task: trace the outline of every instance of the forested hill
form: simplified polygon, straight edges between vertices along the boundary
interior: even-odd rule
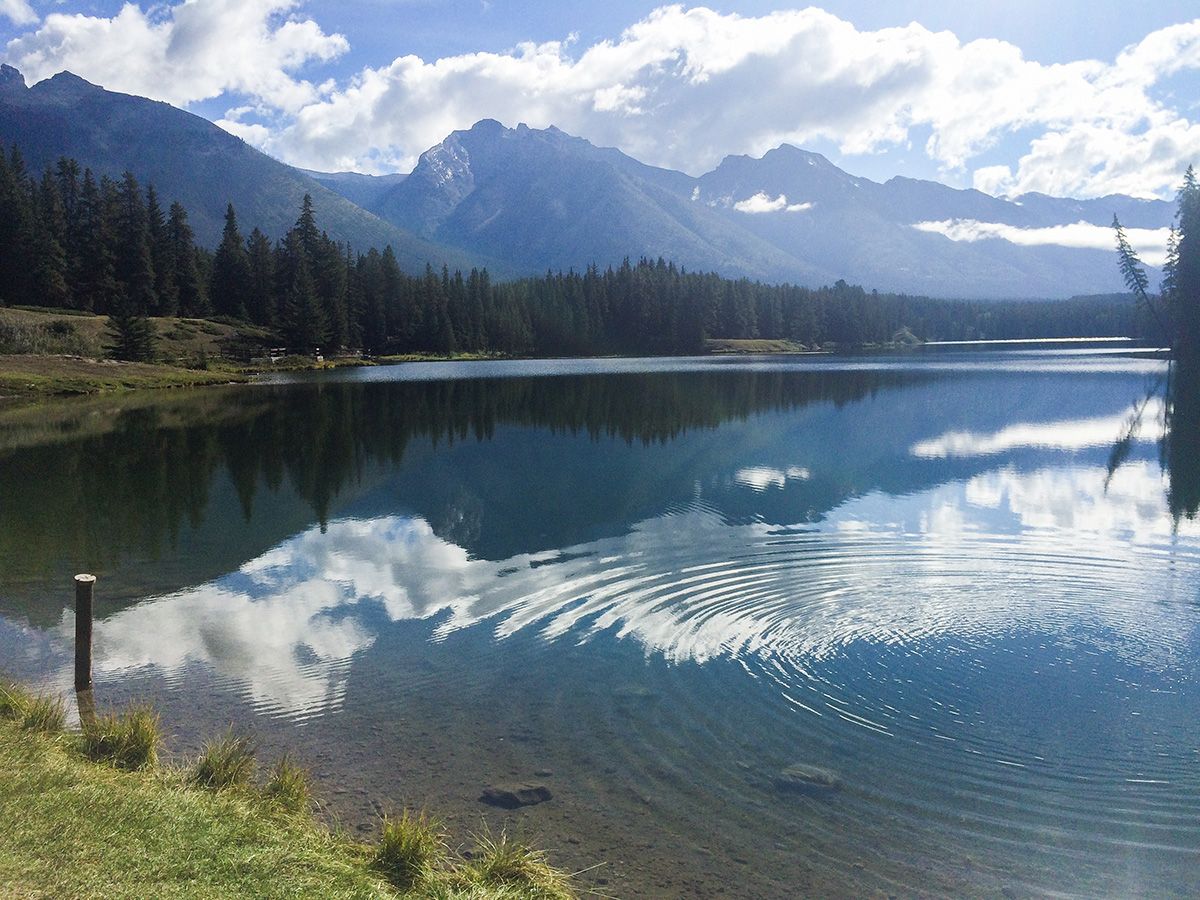
[[[417,276],[404,274],[391,246],[362,252],[335,240],[321,229],[312,197],[303,196],[292,227],[276,242],[256,228],[244,234],[235,207],[227,205],[222,236],[215,253],[195,243],[188,209],[127,173],[117,182],[65,158],[40,174],[29,171],[18,149],[0,159],[0,303],[79,309],[111,315],[128,334],[118,352],[135,358],[153,353],[144,317],[218,315],[263,325],[294,350],[361,348],[377,353],[482,351],[518,355],[669,354],[701,352],[706,338],[781,338],[808,346],[870,344],[915,338],[928,340],[1137,334],[1143,331],[1133,300],[1122,295],[1073,301],[1017,302],[956,302],[866,291],[841,281],[818,290],[687,271],[666,260],[647,260],[496,283],[485,269],[457,270],[428,266]]]
[[[141,181],[154,183],[163,196],[185,204],[198,242],[212,248],[220,239],[227,202],[234,200],[245,221],[276,240],[291,226],[303,195],[310,194],[321,208],[323,224],[333,238],[361,248],[391,245],[401,267],[416,273],[427,263],[465,268],[484,261],[463,251],[440,246],[376,217],[302,172],[269,157],[205,119],[163,103],[105,90],[65,71],[29,88],[18,71],[7,65],[0,68],[0,146],[17,144],[30,167],[39,172],[65,155],[100,175],[116,179],[129,170]]]

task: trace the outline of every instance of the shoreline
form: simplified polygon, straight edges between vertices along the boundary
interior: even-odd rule
[[[8,679],[0,678],[0,810],[11,825],[0,845],[0,882],[15,895],[59,894],[82,897],[139,897],[147,892],[200,897],[251,896],[259,897],[410,898],[432,896],[478,900],[572,900],[576,895],[572,877],[550,865],[544,853],[505,833],[472,832],[465,842],[454,841],[442,821],[423,811],[380,814],[371,835],[352,836],[336,821],[328,823],[328,800],[311,795],[312,776],[285,754],[259,772],[256,743],[232,730],[205,743],[197,755],[164,764],[160,717],[149,706],[133,706],[100,717],[86,702],[92,692],[80,694],[81,730],[67,728],[67,710],[76,703],[56,694],[38,694]]]

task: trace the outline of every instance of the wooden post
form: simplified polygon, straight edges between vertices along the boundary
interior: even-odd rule
[[[88,574],[77,574],[75,580],[76,645],[75,650],[75,687],[77,691],[89,690],[92,686],[92,653],[93,607],[95,576]]]

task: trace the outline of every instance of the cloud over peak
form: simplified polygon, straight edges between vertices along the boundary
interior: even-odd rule
[[[314,84],[297,73],[345,53],[347,41],[299,14],[297,0],[188,0],[157,13],[129,3],[113,18],[56,14],[8,45],[6,57],[35,79],[65,68],[106,86],[185,104],[229,94],[231,111],[219,124],[289,162],[316,169],[404,170],[445,135],[483,118],[553,125],[655,164],[700,174],[730,153],[762,154],[783,142],[830,141],[846,154],[878,153],[917,142],[938,168],[991,193],[1170,195],[1186,162],[1200,156],[1200,127],[1160,89],[1166,79],[1200,68],[1200,19],[1155,31],[1110,61],[1084,60],[1050,65],[1027,59],[1017,45],[992,39],[963,42],[952,32],[930,30],[919,24],[865,31],[819,8],[786,9],[757,17],[675,4],[656,9],[615,37],[581,47],[573,34],[556,41],[519,44],[505,52],[474,52],[428,60],[409,54],[378,66],[366,66],[339,83]],[[982,156],[1017,135],[1028,150],[1017,159],[974,167]],[[21,12],[26,0],[0,0],[0,10]]]

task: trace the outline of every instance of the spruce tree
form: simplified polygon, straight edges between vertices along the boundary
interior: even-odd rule
[[[1193,359],[1200,358],[1200,187],[1193,167],[1189,166],[1179,193],[1174,235],[1175,241],[1168,263],[1167,281],[1169,286],[1168,302],[1178,352]]]
[[[243,319],[247,316],[250,269],[243,240],[239,231],[234,207],[231,202],[227,207],[222,239],[214,256],[210,286],[210,296],[214,311],[218,314]]]
[[[177,275],[174,269],[175,260],[168,227],[155,188],[151,184],[147,189],[146,214],[148,240],[154,272],[155,303],[153,313],[159,316],[175,316],[178,312],[179,304]]]
[[[23,158],[14,145],[0,170],[0,224],[0,246],[5,249],[0,255],[0,302],[11,305],[34,303],[29,261],[33,252],[34,235],[34,199]],[[5,155],[0,148],[0,158]]]
[[[51,172],[47,170],[38,189],[34,216],[32,222],[32,238],[30,263],[32,267],[32,298],[36,304],[56,308],[69,307],[72,299],[68,281],[68,267],[64,245],[67,227],[58,185]]]
[[[176,201],[170,207],[167,225],[167,239],[169,247],[170,265],[174,280],[174,290],[177,298],[179,315],[187,317],[199,317],[209,314],[209,308],[204,279],[199,270],[193,233],[188,221],[186,210]]]
[[[130,305],[128,312],[137,315],[150,315],[156,308],[155,279],[145,207],[140,187],[133,173],[126,171],[116,194],[116,218],[114,230],[116,239],[115,268],[116,278],[126,300]]]
[[[75,303],[80,309],[101,313],[108,313],[118,290],[115,274],[114,245],[111,216],[103,185],[98,185],[89,168],[84,174],[80,195],[76,242],[79,249],[71,273]]]
[[[109,356],[118,360],[143,362],[150,361],[154,358],[156,339],[153,324],[147,316],[139,313],[133,302],[122,294],[116,299],[108,321],[108,335],[110,342],[107,348]]]
[[[299,231],[294,228],[285,238],[282,255],[284,284],[280,316],[280,326],[291,351],[297,353],[310,353],[325,341],[326,331],[323,311],[317,295],[308,259]]]
[[[248,313],[250,320],[257,324],[269,326],[276,322],[277,316],[275,288],[274,255],[270,240],[256,227],[252,231],[247,243],[247,258],[249,278],[247,295]]]

